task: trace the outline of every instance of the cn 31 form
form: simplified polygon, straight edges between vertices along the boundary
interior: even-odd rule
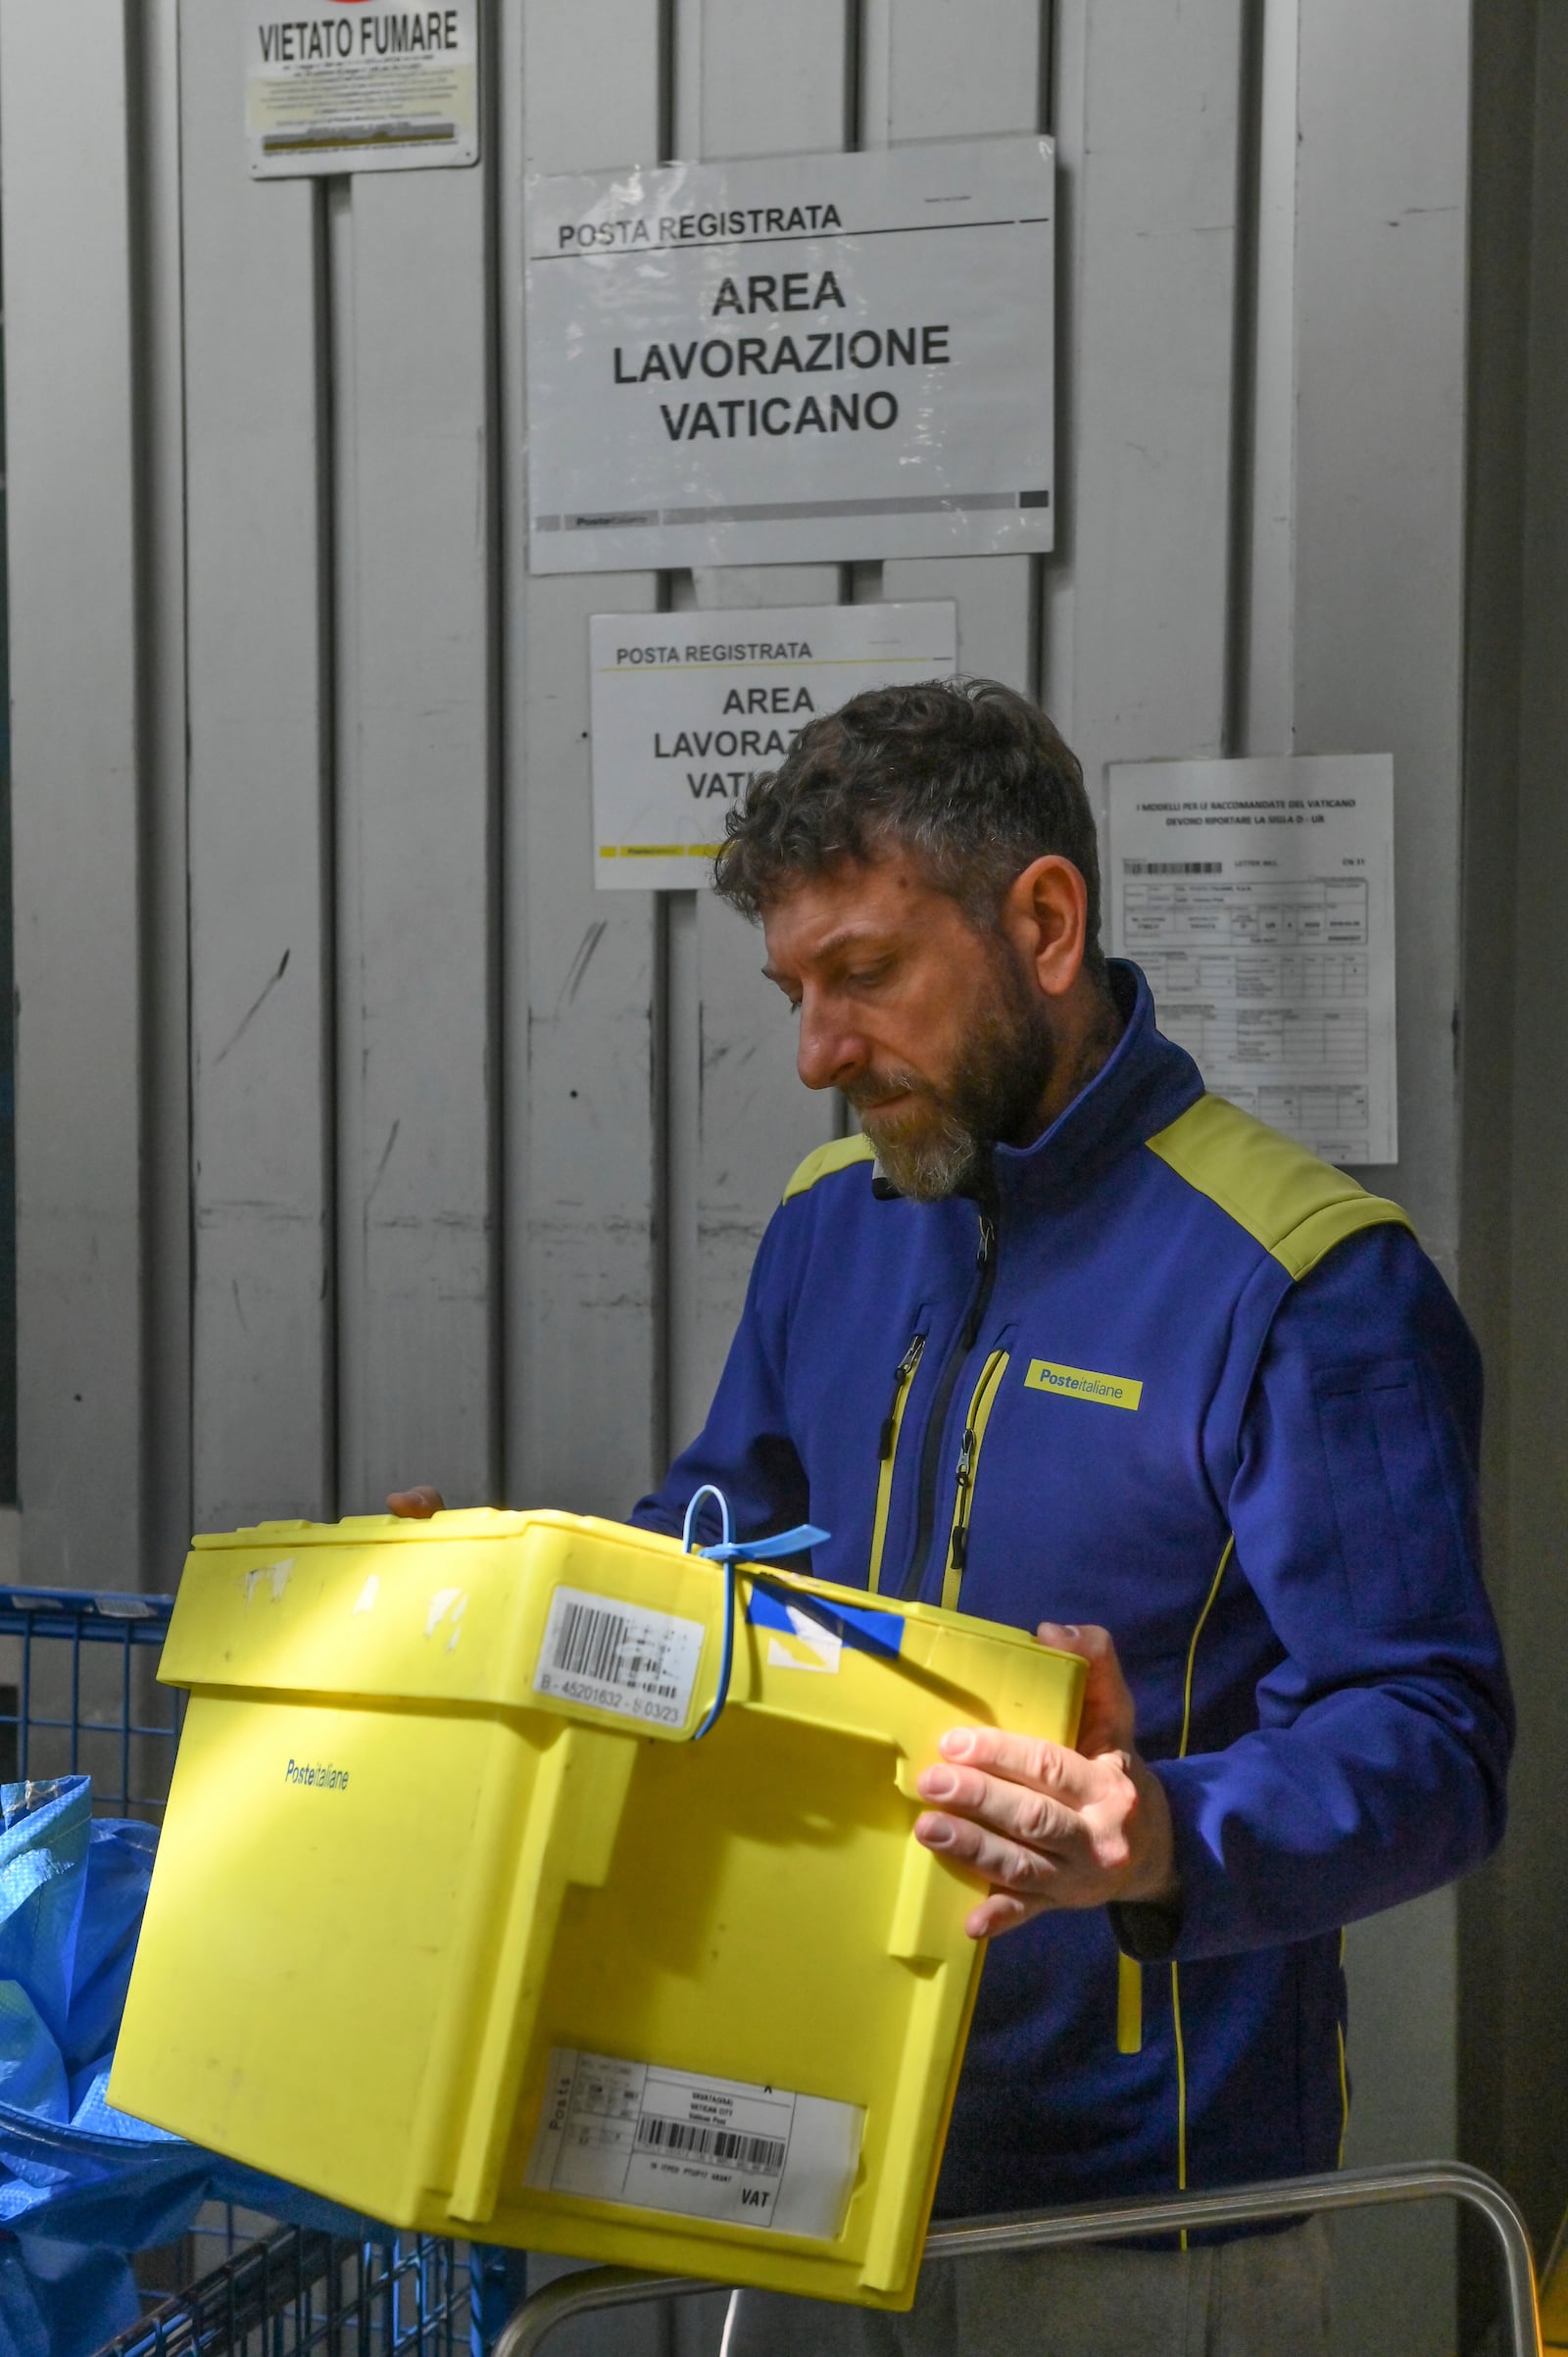
[[[1110,929],[1113,948],[1145,968],[1162,1031],[1192,1052],[1209,1088],[1337,1164],[1390,1164],[1397,1159],[1392,756],[1385,754],[1115,764],[1109,768]]]

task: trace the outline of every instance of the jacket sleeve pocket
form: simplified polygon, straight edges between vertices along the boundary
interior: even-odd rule
[[[1464,1614],[1467,1594],[1466,1569],[1470,1553],[1455,1469],[1446,1450],[1414,1360],[1391,1359],[1372,1364],[1321,1370],[1315,1382],[1317,1413],[1354,1620],[1362,1628],[1390,1633],[1431,1625]]]

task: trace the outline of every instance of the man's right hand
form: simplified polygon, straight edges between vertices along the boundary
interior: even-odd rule
[[[439,1491],[430,1486],[422,1485],[389,1494],[386,1501],[389,1512],[399,1518],[427,1519],[445,1510],[444,1500]]]

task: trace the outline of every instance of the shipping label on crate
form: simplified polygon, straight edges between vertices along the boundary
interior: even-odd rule
[[[668,1729],[684,1727],[707,1630],[703,1623],[595,1594],[558,1587],[553,1594],[533,1682],[534,1693]]]
[[[858,2168],[865,2115],[860,2107],[770,2086],[737,2082],[568,2049],[554,2049],[526,2182],[529,2188],[826,2239],[838,2235]]]

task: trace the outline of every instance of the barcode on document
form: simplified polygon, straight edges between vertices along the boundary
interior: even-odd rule
[[[662,1653],[650,1654],[640,1649],[628,1618],[614,1611],[572,1602],[565,1605],[555,1628],[551,1667],[564,1675],[627,1689],[660,1699],[674,1700],[680,1688],[662,1679]]]
[[[1145,876],[1217,875],[1223,873],[1223,860],[1196,860],[1151,861],[1129,859],[1123,861],[1124,873],[1130,876]]]
[[[744,2173],[777,2175],[783,2167],[788,2147],[784,2139],[743,2134],[654,2115],[644,2115],[638,2122],[635,2140],[640,2148],[704,2160],[711,2160],[739,2168]]]

